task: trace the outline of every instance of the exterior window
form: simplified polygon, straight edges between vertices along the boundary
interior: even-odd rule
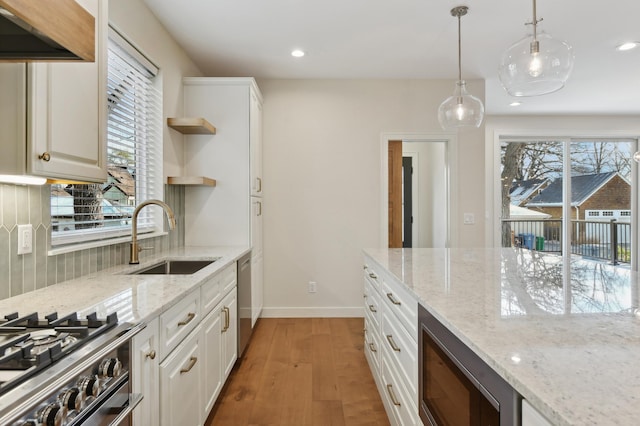
[[[162,197],[161,121],[162,99],[156,80],[158,69],[145,57],[111,28],[108,55],[107,99],[108,103],[107,138],[107,162],[108,180],[103,184],[54,184],[51,188],[52,245],[57,245],[108,239],[130,234],[132,214],[136,205],[145,200]],[[161,228],[161,218],[144,208],[139,215],[139,232],[150,232]]]
[[[637,184],[632,172],[632,156],[637,149],[638,141],[629,139],[593,140],[560,138],[556,139],[528,140],[514,138],[501,140],[501,167],[500,171],[501,193],[501,246],[506,247],[516,246],[532,250],[599,259],[615,264],[630,262],[632,242],[632,193],[638,191],[632,187]]]

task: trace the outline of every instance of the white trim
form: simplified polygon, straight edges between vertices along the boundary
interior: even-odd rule
[[[364,317],[364,307],[269,307],[271,308],[263,307],[262,311],[261,318],[342,318],[340,317],[357,318]]]
[[[457,180],[458,176],[457,157],[457,135],[452,133],[432,134],[410,133],[381,133],[380,140],[380,229],[380,247],[388,247],[388,141],[393,140],[401,140],[405,142],[445,142],[445,169],[447,192],[446,212],[447,228],[446,247],[456,247],[458,242],[457,226],[451,226],[456,222],[452,219],[457,217],[458,208],[457,203]]]
[[[62,246],[50,249],[47,253],[48,256],[54,256],[60,254],[73,252],[92,248],[108,246],[131,241],[131,236],[115,238],[102,240],[98,240],[70,245]],[[160,232],[153,232],[138,235],[138,240],[143,240],[155,237],[163,236],[169,234],[165,230]]]

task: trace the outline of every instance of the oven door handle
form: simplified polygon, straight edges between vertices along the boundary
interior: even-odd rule
[[[126,420],[133,411],[142,400],[144,396],[141,394],[129,394],[128,403],[126,407],[122,406],[123,410],[117,416],[108,426],[119,426],[125,420]]]

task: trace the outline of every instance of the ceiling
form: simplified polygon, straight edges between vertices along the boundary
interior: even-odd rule
[[[450,8],[460,5],[469,6],[469,13],[462,18],[462,73],[464,79],[484,79],[486,83],[486,110],[488,114],[640,114],[640,48],[625,52],[616,52],[615,47],[624,41],[640,39],[640,0],[599,1],[593,0],[537,0],[538,18],[545,19],[538,28],[573,45],[576,59],[572,75],[564,88],[554,94],[519,99],[524,103],[516,108],[508,105],[514,100],[503,89],[496,75],[501,53],[525,35],[527,30],[524,23],[532,20],[532,0],[394,0],[181,0],[144,0],[154,13],[207,76],[252,76],[257,78],[312,79],[384,78],[395,79],[457,79],[457,19],[450,15]],[[295,47],[306,51],[304,58],[294,58],[289,54]]]

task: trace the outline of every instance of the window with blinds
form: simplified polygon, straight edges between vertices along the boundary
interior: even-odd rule
[[[58,245],[107,239],[130,234],[132,215],[135,207],[144,200],[162,197],[161,136],[162,97],[154,82],[158,69],[143,55],[114,30],[110,29],[108,57],[108,84],[107,156],[108,180],[103,184],[55,184],[51,186],[52,245]],[[146,208],[140,211],[138,218],[138,232],[143,233],[162,228],[161,215],[154,213],[153,209]]]

